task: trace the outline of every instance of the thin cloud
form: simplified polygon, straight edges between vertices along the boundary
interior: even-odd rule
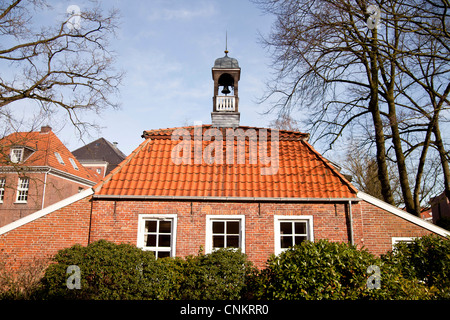
[[[169,21],[170,20],[186,20],[184,21],[195,19],[193,18],[208,17],[212,16],[217,13],[214,5],[209,3],[205,3],[201,7],[193,8],[189,7],[179,8],[174,8],[170,9],[166,8],[156,11],[154,11],[150,14],[149,19],[150,21],[161,20]]]

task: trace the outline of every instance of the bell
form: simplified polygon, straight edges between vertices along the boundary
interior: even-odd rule
[[[228,87],[229,86],[224,86],[224,88],[221,92],[226,95],[230,93],[231,92]]]

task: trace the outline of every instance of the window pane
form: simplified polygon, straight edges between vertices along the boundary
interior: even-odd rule
[[[224,236],[219,236],[215,235],[214,237],[213,235],[213,248],[223,248],[225,244],[224,243]]]
[[[170,237],[172,236],[168,235],[159,235],[159,241],[158,246],[161,247],[170,247]]]
[[[238,248],[239,248],[239,236],[232,235],[234,236],[227,236],[227,247]]]
[[[281,236],[281,248],[288,248],[292,246],[293,245],[292,242],[292,236]]]
[[[152,247],[156,247],[156,235],[150,234],[151,235],[147,235],[146,244],[146,246]]]
[[[159,250],[157,257],[160,258],[170,257],[170,252],[160,251]]]
[[[306,236],[295,236],[295,245],[298,245],[305,240],[306,240]]]
[[[227,224],[227,234],[239,234],[239,221],[228,221]]]
[[[290,222],[280,222],[280,233],[283,234],[292,234],[292,223]]]
[[[304,222],[295,222],[295,234],[306,234],[306,223]]]
[[[157,221],[146,221],[145,224],[145,232],[156,232]]]
[[[225,222],[221,221],[213,221],[213,233],[222,233],[223,235],[224,231],[224,226]]]
[[[162,233],[171,233],[171,221],[160,221],[159,232]]]

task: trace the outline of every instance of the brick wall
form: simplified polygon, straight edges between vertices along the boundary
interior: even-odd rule
[[[90,242],[104,239],[117,243],[137,244],[139,214],[177,214],[177,233],[176,256],[196,255],[201,247],[205,248],[206,215],[245,215],[245,251],[250,259],[259,267],[263,267],[267,259],[274,251],[274,215],[313,215],[314,240],[327,239],[331,241],[348,242],[350,238],[349,204],[335,203],[270,203],[204,202],[156,201],[119,201],[95,200],[90,202],[88,197],[58,210],[0,236],[0,247],[2,258],[12,253],[17,261],[52,255],[60,249],[71,246],[76,243],[86,245],[88,241],[89,224],[91,220]],[[392,246],[392,237],[411,237],[427,235],[431,232],[406,220],[364,201],[352,205],[353,231],[355,242],[359,247],[363,246],[373,253],[380,254],[390,250]],[[92,204],[92,220],[89,219]]]
[[[29,178],[28,203],[16,203],[17,189],[19,176],[16,172],[0,175],[0,178],[6,178],[6,184],[3,203],[0,203],[0,227],[8,224],[35,212],[42,209],[42,203],[44,188],[44,182],[47,182],[45,190],[44,208],[78,193],[80,188],[84,190],[90,187],[74,181],[50,174],[45,177],[45,173],[29,173],[25,176]]]
[[[392,249],[392,237],[419,237],[431,234],[432,232],[424,228],[395,215],[364,201],[359,205],[356,214],[358,219],[356,228],[358,236],[355,240],[359,246],[363,246],[373,253],[379,255],[387,252],[387,251]]]
[[[91,205],[89,201],[91,197],[87,197],[35,220],[23,225],[4,234],[0,235],[0,260],[13,268],[32,263],[34,259],[45,259],[53,255],[59,250],[76,244],[87,245],[88,241],[90,211]]]
[[[118,243],[123,242],[137,245],[138,214],[177,214],[177,237],[176,252],[177,256],[196,255],[201,247],[205,248],[206,215],[245,215],[246,246],[245,251],[251,260],[261,268],[267,259],[274,251],[274,215],[314,215],[314,231],[315,239],[329,239],[333,241],[348,241],[349,230],[346,205],[325,203],[319,204],[238,203],[198,202],[188,202],[122,201],[95,201],[93,209],[91,241],[104,239]]]

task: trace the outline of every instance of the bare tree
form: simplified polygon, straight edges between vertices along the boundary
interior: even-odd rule
[[[113,96],[117,91],[122,78],[122,73],[114,69],[114,55],[110,48],[109,40],[117,28],[118,18],[118,11],[103,12],[98,5],[91,8],[68,7],[66,12],[62,12],[60,21],[49,26],[41,15],[53,8],[43,0],[11,0],[0,2],[0,115],[4,124],[12,126],[21,120],[16,117],[13,103],[20,101],[30,101],[38,103],[41,115],[48,115],[57,110],[63,110],[81,135],[92,123],[80,120],[79,113],[86,110],[98,112],[106,108],[115,108],[119,106]]]
[[[298,121],[297,121],[287,114],[282,114],[284,115],[281,115],[276,119],[270,122],[269,126],[272,128],[280,130],[296,131],[300,131],[299,125]]]
[[[271,33],[264,40],[264,44],[272,49],[277,76],[269,85],[269,96],[280,97],[276,106],[283,115],[296,107],[307,108],[310,114],[309,125],[313,137],[327,140],[331,147],[343,135],[350,130],[358,130],[367,134],[367,140],[376,147],[376,162],[382,197],[387,203],[395,204],[388,162],[395,161],[403,200],[408,213],[420,214],[420,200],[417,191],[423,187],[422,175],[428,156],[426,149],[431,145],[442,151],[442,171],[446,176],[445,146],[440,136],[439,123],[442,119],[443,109],[448,108],[448,67],[449,52],[446,24],[448,17],[448,1],[413,1],[393,0],[369,2],[360,0],[350,1],[263,0],[257,1],[265,11],[275,14],[277,19]],[[411,179],[411,167],[406,163],[412,159],[418,162],[415,179]],[[426,109],[422,97],[427,92],[431,100]],[[432,141],[426,134],[427,130],[435,134],[436,139]],[[423,70],[421,75],[417,73],[417,61]]]

